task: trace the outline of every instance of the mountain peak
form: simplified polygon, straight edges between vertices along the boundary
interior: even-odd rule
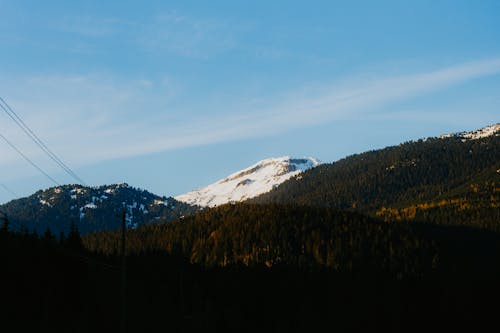
[[[500,135],[500,123],[490,125],[479,129],[468,132],[467,133],[466,131],[457,133],[445,134],[438,137],[440,138],[444,138],[455,137],[460,138],[464,140],[475,140],[496,135]]]
[[[268,192],[283,182],[301,173],[306,170],[321,165],[318,160],[310,157],[306,158],[293,158],[288,155],[283,157],[265,159],[245,169],[236,172],[223,179],[205,187],[174,197],[177,200],[200,206],[211,207],[230,202],[241,201],[252,198],[261,194]]]
[[[13,222],[42,234],[47,227],[53,232],[68,232],[71,222],[75,223],[83,234],[103,230],[111,230],[121,227],[119,217],[121,213],[125,213],[127,228],[135,228],[141,225],[159,222],[168,222],[193,213],[200,209],[180,202],[170,197],[161,197],[142,189],[133,187],[125,183],[89,187],[77,184],[56,186],[44,190],[40,190],[28,197],[17,199],[0,206],[0,210],[6,213]]]

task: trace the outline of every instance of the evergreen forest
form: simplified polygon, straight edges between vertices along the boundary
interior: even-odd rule
[[[500,202],[499,194],[500,144],[498,135],[476,140],[462,140],[456,137],[422,140],[356,155],[306,171],[270,192],[249,201],[201,210],[193,208],[191,213],[169,222],[160,219],[129,228],[124,234],[119,230],[80,230],[80,224],[67,221],[67,232],[61,230],[62,221],[57,221],[55,230],[26,227],[3,213],[0,241],[2,301],[1,320],[18,331],[57,332],[201,332],[315,332],[319,331],[360,332],[482,331],[492,326],[498,327],[498,300],[500,296]],[[118,217],[109,215],[116,227]]]

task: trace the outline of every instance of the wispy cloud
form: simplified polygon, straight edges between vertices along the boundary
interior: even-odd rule
[[[142,24],[137,36],[137,42],[142,46],[154,52],[163,52],[167,51],[178,55],[190,58],[206,58],[220,53],[235,47],[234,27],[229,22],[218,19],[197,18],[192,16],[187,16],[173,11],[157,15],[149,21]]]
[[[85,17],[77,16],[79,17],[65,17],[58,21],[51,24],[56,30],[85,37],[94,38],[111,37],[120,31],[125,22],[122,21],[115,18],[107,18]]]
[[[186,113],[173,109],[170,101],[175,95],[175,89],[164,81],[157,82],[143,79],[128,81],[98,76],[56,76],[0,81],[0,90],[12,105],[52,148],[72,164],[83,165],[110,159],[135,156],[168,150],[282,133],[293,129],[331,122],[337,119],[357,119],[375,113],[381,108],[395,102],[437,91],[478,78],[500,73],[500,58],[466,63],[422,73],[393,77],[381,77],[373,79],[348,78],[337,84],[317,87],[306,91],[291,92],[284,102],[270,101],[265,108],[242,107],[238,110],[228,110],[222,113],[208,109]],[[30,146],[5,118],[1,120],[0,130],[24,147],[31,156],[41,157],[35,148]],[[1,165],[12,163],[17,158],[5,145],[0,145]],[[31,91],[28,99],[24,91]]]
[[[200,18],[179,13],[175,11],[167,11],[142,18],[136,17],[128,20],[111,17],[65,17],[55,22],[50,23],[53,29],[59,32],[75,35],[76,39],[74,48],[79,47],[82,38],[87,41],[94,40],[97,45],[107,39],[114,43],[117,37],[130,49],[143,49],[147,52],[161,54],[172,54],[178,56],[197,59],[210,57],[235,47],[235,25],[222,19]]]

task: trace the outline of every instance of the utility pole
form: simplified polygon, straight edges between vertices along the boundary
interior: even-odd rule
[[[122,310],[121,327],[121,331],[124,333],[126,332],[127,315],[126,296],[126,237],[126,214],[125,209],[122,214],[122,223],[121,230],[122,228],[121,247],[121,267],[122,301]]]

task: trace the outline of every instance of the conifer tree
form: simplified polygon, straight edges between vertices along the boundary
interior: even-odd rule
[[[68,248],[79,251],[83,249],[82,239],[81,238],[78,227],[74,222],[72,222],[68,236],[66,239],[65,243]]]
[[[6,214],[2,212],[0,212],[0,213],[2,216],[2,227],[1,225],[0,232],[3,234],[7,234],[9,230],[9,222],[8,218]]]
[[[55,237],[51,231],[50,228],[47,228],[43,236],[43,240],[48,243],[54,243],[55,241]]]

